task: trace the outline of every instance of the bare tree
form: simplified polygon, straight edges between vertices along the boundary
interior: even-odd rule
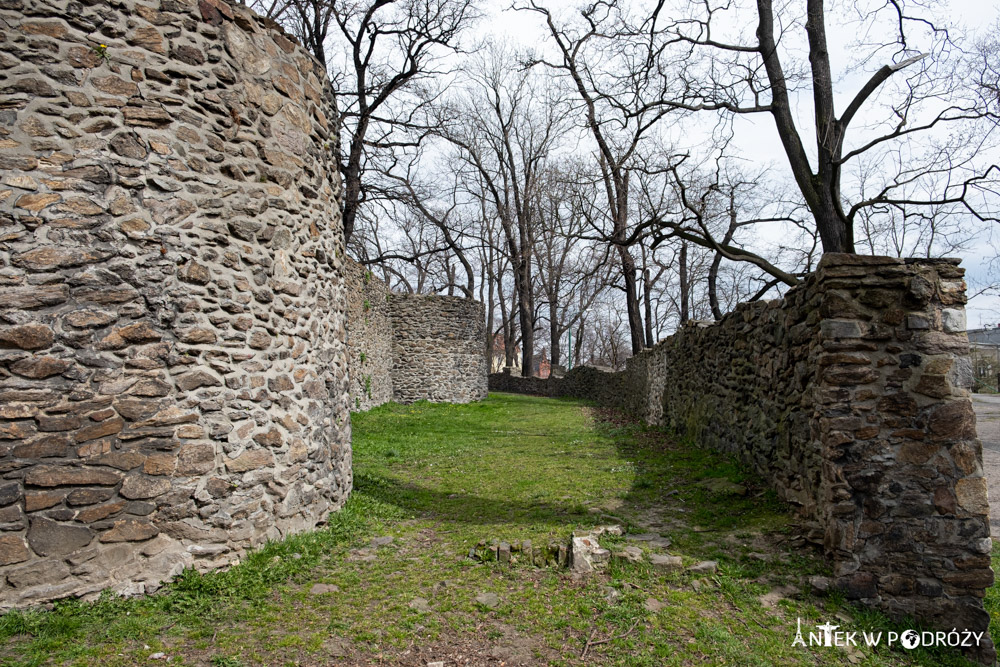
[[[871,210],[893,208],[909,215],[915,208],[955,205],[976,219],[998,221],[994,194],[986,183],[997,167],[976,160],[997,113],[966,87],[967,64],[951,33],[935,22],[927,3],[857,1],[847,9],[859,35],[878,37],[854,44],[855,66],[869,78],[855,91],[836,91],[825,24],[830,11],[821,0],[806,0],[804,17],[791,16],[791,5],[783,5],[780,20],[776,20],[773,0],[757,0],[753,6],[722,0],[689,2],[690,14],[683,19],[666,22],[662,13],[665,1],[659,0],[640,30],[662,36],[659,54],[672,53],[661,69],[672,68],[677,61],[677,48],[686,49],[690,67],[679,90],[656,103],[670,108],[723,111],[732,114],[770,114],[792,174],[814,219],[825,252],[855,252],[855,222]],[[897,173],[887,175],[881,187],[864,196],[843,193],[845,166],[865,155],[874,160],[897,153]],[[812,152],[803,141],[791,92],[799,87],[811,92],[815,142]],[[740,25],[739,18],[756,25],[755,35],[726,34],[726,24]],[[795,60],[798,30],[803,28],[808,64]],[[980,91],[989,91],[990,65],[986,63]],[[848,104],[838,113],[834,99],[847,92]]]
[[[552,365],[563,364],[562,337],[573,328],[604,290],[609,282],[607,257],[584,238],[586,227],[580,209],[580,195],[573,191],[581,187],[580,179],[572,173],[583,168],[579,162],[567,162],[560,168],[549,169],[545,175],[545,182],[538,192],[538,227],[535,256],[540,291],[545,301],[549,326],[549,342]]]
[[[438,134],[456,148],[455,158],[467,168],[468,194],[480,199],[490,215],[495,215],[503,234],[506,253],[512,267],[521,342],[522,374],[531,375],[534,350],[534,334],[536,319],[533,278],[535,235],[538,224],[537,196],[550,154],[564,138],[567,109],[558,92],[530,70],[514,71],[509,66],[517,57],[503,45],[484,49],[467,69],[465,82],[453,101],[443,110],[446,115],[439,124]]]
[[[345,240],[350,241],[356,226],[359,212],[369,195],[368,185],[375,174],[385,170],[382,165],[373,169],[370,163],[390,160],[397,150],[414,146],[427,131],[426,106],[437,96],[432,81],[452,70],[447,57],[457,51],[460,34],[478,15],[474,0],[253,0],[254,8],[288,27],[331,73],[335,86],[342,133],[340,170],[343,178],[343,220]],[[343,58],[330,56],[345,53]]]
[[[595,229],[604,241],[611,244],[618,256],[628,316],[632,354],[638,353],[644,347],[644,330],[639,299],[637,267],[631,248],[651,224],[652,220],[638,221],[631,216],[630,185],[638,154],[659,122],[669,113],[670,108],[650,103],[665,94],[664,81],[654,76],[656,63],[645,51],[648,47],[644,39],[629,40],[616,28],[626,21],[616,0],[600,0],[579,11],[580,25],[559,25],[551,11],[533,0],[517,9],[539,13],[557,50],[555,59],[534,58],[529,64],[541,64],[568,77],[580,101],[585,126],[596,145],[596,155],[600,176],[598,183],[606,199],[604,216],[609,224],[606,229],[593,220]],[[664,162],[669,162],[671,157],[662,156]]]

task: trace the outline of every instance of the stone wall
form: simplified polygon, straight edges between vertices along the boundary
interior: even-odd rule
[[[419,400],[460,403],[484,399],[487,394],[487,376],[489,369],[485,346],[485,310],[482,303],[466,298],[434,295],[394,295],[390,296],[390,311],[393,329],[393,358],[392,379],[394,400],[405,404]]]
[[[707,445],[733,453],[768,480],[783,497],[797,507],[809,528],[809,537],[822,546],[834,569],[834,584],[848,596],[898,617],[911,616],[934,628],[986,630],[990,620],[981,603],[985,589],[993,583],[986,483],[970,398],[971,370],[965,327],[963,271],[954,260],[917,260],[826,254],[815,273],[779,301],[744,304],[715,324],[690,326],[633,359],[619,376],[617,397],[606,403],[624,408],[651,423],[664,424]],[[548,393],[591,397],[596,390],[570,385],[564,379]],[[975,657],[989,661],[994,657],[993,645],[985,645]],[[512,389],[510,382],[491,375],[491,387]]]
[[[392,342],[393,328],[390,316],[390,292],[385,283],[375,278],[367,268],[347,258],[345,262],[345,272],[348,364],[350,380],[350,405],[352,410],[366,410],[393,400],[393,382],[392,378],[393,356]]]
[[[487,393],[488,362],[485,349],[485,311],[482,304],[470,299],[437,295],[396,294],[364,267],[348,258],[346,272],[347,300],[347,327],[350,379],[350,402],[352,410],[366,410],[390,401],[410,403],[420,400],[461,403],[484,399]]]
[[[221,0],[125,0],[119,3],[68,3],[55,0],[11,0],[0,5],[0,479],[0,607],[100,591],[147,592],[188,565],[204,569],[228,563],[265,540],[314,526],[343,502],[351,484],[342,270],[344,261],[332,94],[320,65],[272,24]]]

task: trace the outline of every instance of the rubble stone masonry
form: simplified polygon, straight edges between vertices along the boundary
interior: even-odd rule
[[[491,375],[491,389],[586,397],[621,407],[650,423],[667,425],[701,443],[734,454],[768,480],[782,497],[798,508],[812,540],[821,545],[833,568],[834,584],[850,598],[884,610],[896,618],[911,616],[934,628],[986,631],[990,620],[981,600],[993,580],[986,482],[969,391],[973,377],[966,329],[964,272],[955,261],[826,254],[813,274],[781,300],[744,304],[715,324],[693,324],[630,360],[626,370],[616,375],[583,368],[540,386],[540,380]],[[974,657],[990,663],[996,656],[988,641]]]
[[[483,304],[474,300],[454,296],[394,293],[367,269],[348,258],[345,271],[347,286],[347,337],[349,356],[351,410],[366,410],[390,401],[410,403],[420,400],[461,403],[484,399],[487,395],[488,364],[485,347],[485,310]]]
[[[266,540],[312,527],[343,502],[351,486],[342,239],[332,93],[321,67],[276,26],[225,0],[123,0],[119,2],[7,0],[0,3],[0,608],[111,589],[146,593],[186,566],[206,569],[227,563]]]

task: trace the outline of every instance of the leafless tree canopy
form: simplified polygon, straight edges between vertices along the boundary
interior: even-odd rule
[[[398,290],[457,294],[486,302],[489,334],[483,344],[496,363],[530,375],[551,366],[587,363],[614,366],[690,320],[720,318],[740,301],[779,295],[814,267],[822,252],[934,256],[975,252],[1000,219],[998,140],[1000,128],[1000,26],[968,34],[950,23],[946,3],[911,0],[858,0],[837,4],[815,0],[599,0],[574,9],[559,0],[518,0],[503,12],[478,0],[255,0],[255,9],[285,24],[331,72],[342,116],[343,216],[350,252]],[[517,17],[531,41],[503,38],[480,17]],[[774,151],[753,149],[772,135]]]

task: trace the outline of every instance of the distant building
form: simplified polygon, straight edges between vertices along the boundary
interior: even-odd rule
[[[496,373],[503,372],[506,366],[506,360],[504,340],[502,333],[496,333],[493,339],[493,348],[491,358],[491,373]],[[520,375],[521,363],[521,352],[519,346],[515,346],[512,366],[515,370],[516,375]]]
[[[544,379],[549,377],[551,373],[551,363],[547,356],[547,352],[545,348],[543,348],[541,354],[534,357],[532,370],[534,375],[540,378]]]
[[[967,332],[970,343],[977,344],[1000,345],[1000,326],[997,327],[968,330]]]

